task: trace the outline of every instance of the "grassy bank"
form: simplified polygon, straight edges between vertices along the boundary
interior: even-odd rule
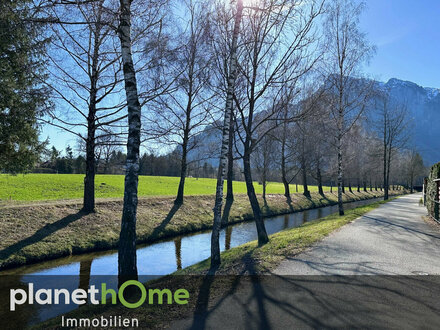
[[[382,200],[369,205],[346,211],[345,215],[341,217],[334,214],[305,224],[299,227],[285,230],[270,236],[270,242],[262,247],[258,247],[257,240],[231,249],[222,253],[222,264],[216,274],[267,274],[279,264],[284,258],[298,254],[327,235],[384,203]],[[145,304],[136,309],[130,310],[120,305],[112,306],[88,306],[68,313],[66,317],[85,318],[91,318],[108,317],[112,315],[122,315],[128,318],[137,318],[141,326],[149,328],[159,328],[166,327],[171,321],[189,317],[196,311],[216,304],[230,293],[236,291],[241,282],[235,277],[221,276],[210,279],[200,276],[166,276],[148,285],[155,288],[173,288],[184,287],[191,293],[188,305],[177,306],[173,305],[151,305]],[[209,259],[177,272],[171,275],[201,275],[206,274],[209,268]],[[57,328],[60,323],[60,316],[34,327],[40,329],[48,329]]]
[[[85,214],[79,212],[81,204],[60,202],[51,204],[31,205],[2,208],[0,215],[0,269],[8,268],[69,255],[101,250],[105,250],[117,247],[122,209],[122,201],[102,201],[97,203],[97,213]],[[138,243],[152,242],[167,237],[212,228],[213,196],[188,196],[181,208],[176,208],[171,197],[153,197],[139,200],[137,223]],[[337,200],[336,194],[327,193],[325,197],[313,192],[310,200],[299,194],[292,195],[292,204],[287,204],[283,195],[268,195],[267,200],[267,206],[262,208],[265,216],[289,213],[295,211],[335,204]],[[252,212],[247,197],[243,195],[237,195],[231,209],[229,221],[233,223],[252,219]],[[373,192],[349,193],[344,194],[344,202],[352,201],[382,196],[382,192]],[[262,206],[264,201],[260,200]]]
[[[3,205],[7,201],[26,201],[49,200],[74,199],[81,199],[83,195],[83,190],[84,174],[22,174],[14,176],[4,174],[0,174],[0,204],[3,199]],[[179,177],[140,176],[138,189],[139,191],[139,196],[174,196],[177,192],[179,181]],[[114,198],[123,197],[124,185],[124,175],[97,175],[95,179],[96,198]],[[216,179],[198,178],[187,178],[185,185],[185,193],[188,195],[209,195],[215,193],[216,183]],[[285,191],[281,183],[273,182],[268,184],[267,188],[267,192],[271,194],[281,194]],[[246,187],[244,182],[234,181],[234,192],[238,194],[242,194],[246,193]],[[262,194],[262,185],[254,184],[257,193]],[[296,192],[296,185],[290,185],[291,193]],[[317,186],[309,186],[310,191],[317,191]],[[302,186],[298,185],[298,192],[303,192]],[[329,187],[324,187],[325,192],[329,190]]]

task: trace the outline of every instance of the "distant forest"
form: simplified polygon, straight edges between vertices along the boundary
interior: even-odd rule
[[[86,170],[86,158],[82,155],[75,156],[71,147],[67,146],[64,153],[54,147],[44,150],[41,156],[41,161],[30,171],[34,173],[80,174],[85,174]],[[163,155],[156,155],[153,153],[143,153],[140,159],[140,175],[157,176],[169,176],[176,177],[180,175],[181,159],[181,154],[177,150]],[[112,147],[113,148],[103,148],[96,153],[96,174],[125,174],[125,170],[126,154]],[[193,177],[214,178],[216,174],[215,168],[206,161],[197,161],[189,164],[188,176]]]

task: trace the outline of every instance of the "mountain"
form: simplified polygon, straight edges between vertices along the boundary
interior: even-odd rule
[[[412,82],[391,78],[387,83],[377,82],[378,87],[388,90],[392,98],[397,101],[406,105],[409,112],[409,116],[413,121],[413,143],[421,154],[427,166],[440,161],[440,89],[427,87],[422,87]]]
[[[406,105],[409,112],[409,118],[413,120],[410,126],[412,138],[412,143],[420,153],[425,161],[425,165],[431,165],[440,161],[440,89],[427,87],[422,87],[412,82],[393,78],[386,82],[375,81],[376,88],[380,89],[387,90],[394,101]],[[213,126],[209,126],[201,134],[197,136],[197,147],[189,153],[188,157],[190,160],[199,159],[203,159],[215,168],[218,164],[218,154],[220,150],[221,136],[221,131]]]

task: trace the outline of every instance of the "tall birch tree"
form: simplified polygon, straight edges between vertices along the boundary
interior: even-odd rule
[[[243,10],[243,0],[237,0],[236,12],[234,18],[234,24],[229,59],[229,68],[227,80],[226,99],[224,114],[222,133],[222,139],[220,156],[218,169],[215,200],[215,204],[213,210],[214,214],[213,225],[211,240],[211,268],[214,268],[221,264],[220,253],[219,235],[221,224],[221,216],[223,197],[223,190],[228,158],[228,150],[230,135],[230,125],[233,108],[233,97],[236,79],[237,77],[237,49],[238,39]]]
[[[331,111],[331,120],[335,123],[334,142],[337,152],[338,207],[340,216],[344,214],[342,195],[343,191],[343,171],[344,167],[343,150],[344,138],[352,126],[361,116],[365,109],[372,87],[372,83],[361,79],[362,75],[361,71],[362,67],[369,59],[374,51],[374,47],[369,44],[364,33],[359,28],[359,19],[364,7],[364,2],[358,3],[354,0],[331,0],[326,7],[326,18],[324,22],[325,39],[324,43],[325,57],[323,69],[326,88],[329,92],[329,107]]]
[[[118,273],[120,277],[120,282],[124,277],[137,278],[136,239],[136,216],[138,200],[139,151],[140,147],[141,129],[141,107],[139,99],[136,78],[136,74],[133,61],[132,50],[131,27],[131,0],[120,0],[120,21],[118,30],[121,46],[121,50],[128,114],[128,122],[129,128],[127,146],[127,151],[123,211],[122,217],[118,251]]]

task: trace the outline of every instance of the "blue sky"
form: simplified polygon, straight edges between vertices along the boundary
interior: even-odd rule
[[[361,27],[368,35],[369,40],[377,46],[377,52],[366,71],[375,78],[385,81],[393,77],[414,82],[422,86],[440,88],[440,0],[419,0],[415,1],[403,0],[366,0],[367,7],[361,20]]]
[[[419,0],[415,1],[403,0],[366,0],[367,7],[361,18],[361,29],[367,33],[368,38],[377,48],[377,53],[372,59],[369,66],[364,69],[371,78],[383,81],[393,78],[411,81],[425,87],[433,87],[440,88],[440,0]],[[59,149],[64,150],[69,143],[74,149],[76,145],[76,138],[70,134],[51,127],[44,127],[41,136],[41,140],[49,136],[51,145],[55,145]]]

